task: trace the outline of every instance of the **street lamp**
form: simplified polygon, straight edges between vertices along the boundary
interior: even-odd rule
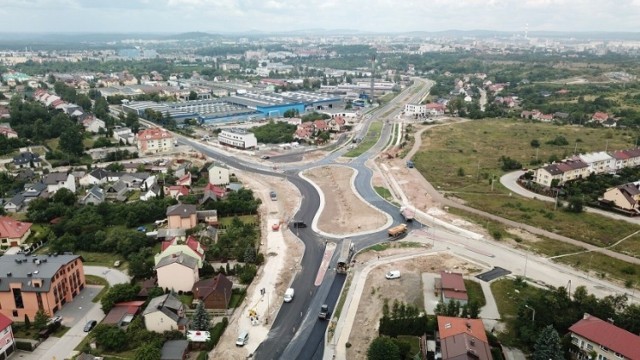
[[[528,309],[532,310],[532,322],[536,321],[535,320],[535,309],[531,307],[526,304],[524,306]]]

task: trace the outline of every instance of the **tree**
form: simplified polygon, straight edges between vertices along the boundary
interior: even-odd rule
[[[531,140],[531,144],[530,142],[531,147],[535,148],[539,148],[540,146],[540,142],[538,141],[540,140],[535,139]]]
[[[46,327],[48,322],[50,318],[48,314],[42,309],[39,309],[36,313],[34,317],[34,321],[33,323],[34,327],[36,330],[40,330]]]
[[[210,323],[211,319],[208,313],[204,307],[204,302],[200,301],[197,306],[194,312],[192,319],[191,326],[193,330],[204,331],[208,331],[210,327]]]
[[[398,347],[392,339],[388,337],[378,337],[372,341],[367,352],[367,360],[400,360],[400,351]]]
[[[62,151],[67,153],[79,156],[83,154],[84,150],[83,139],[82,133],[79,126],[69,126],[60,136],[59,146]]]
[[[137,285],[131,285],[126,283],[124,284],[117,284],[112,286],[105,295],[101,299],[102,310],[107,313],[113,308],[114,304],[119,302],[126,301],[134,300],[139,292],[141,288]]]
[[[581,213],[583,210],[583,206],[584,206],[582,198],[577,196],[575,196],[570,199],[567,207],[567,211],[575,213]]]
[[[77,200],[76,194],[68,189],[66,188],[60,188],[59,190],[55,192],[51,199],[53,203],[60,203],[66,206],[70,207],[74,206]]]
[[[138,348],[135,353],[135,359],[140,360],[161,360],[161,349],[154,343],[146,343]]]
[[[31,325],[30,320],[27,314],[25,314],[24,317],[24,325],[26,329],[30,329]]]
[[[129,343],[127,340],[127,335],[125,332],[115,325],[99,324],[93,331],[93,336],[97,344],[105,350],[110,351],[121,351],[126,350]]]
[[[191,90],[189,94],[189,98],[187,99],[192,100],[197,100],[198,96],[198,95],[195,91]]]
[[[534,346],[533,360],[563,360],[563,352],[559,335],[552,325],[548,325],[541,332]]]

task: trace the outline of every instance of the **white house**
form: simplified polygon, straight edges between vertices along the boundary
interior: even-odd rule
[[[254,134],[247,131],[243,129],[226,129],[221,131],[218,136],[218,141],[222,144],[228,145],[242,149],[246,149],[255,148],[257,145],[257,140]]]
[[[182,252],[178,252],[169,254],[160,259],[155,268],[157,275],[159,288],[168,289],[175,291],[191,291],[195,283],[199,281],[198,260]]]
[[[593,173],[597,174],[614,172],[615,170],[616,160],[610,155],[603,151],[601,152],[596,152],[583,154],[579,154],[577,157],[588,165],[588,169],[589,173]]]
[[[97,185],[95,184],[102,185],[108,181],[109,172],[107,170],[100,168],[96,168],[83,176],[79,181],[80,186],[84,186]]]
[[[43,182],[47,186],[47,190],[50,196],[62,188],[66,188],[73,193],[77,192],[76,191],[75,175],[63,173],[55,172],[44,175]]]
[[[171,294],[167,294],[151,299],[148,305],[142,314],[144,319],[146,330],[161,333],[167,331],[176,330],[186,332],[188,323],[185,312],[185,307],[180,300]]]
[[[229,184],[230,180],[230,172],[228,168],[219,164],[213,163],[208,169],[209,183],[213,185],[225,185]]]
[[[133,134],[131,129],[127,127],[123,127],[117,126],[113,129],[113,138],[118,142],[122,140],[125,144],[134,144],[135,140],[135,135]]]
[[[422,115],[426,114],[427,108],[426,104],[413,104],[409,103],[405,105],[405,107],[404,111],[406,115]]]

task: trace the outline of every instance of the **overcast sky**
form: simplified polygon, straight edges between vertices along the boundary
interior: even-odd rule
[[[267,31],[283,31],[313,29],[352,29],[381,32],[460,30],[490,30],[523,31],[528,23],[528,30],[637,32],[640,24],[640,0],[120,0],[119,0],[0,0],[0,32],[155,32],[172,33],[198,31],[218,33],[256,30]]]

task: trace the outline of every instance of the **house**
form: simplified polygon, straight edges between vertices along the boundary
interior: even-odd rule
[[[84,205],[92,204],[94,205],[98,205],[105,201],[105,197],[104,190],[99,187],[98,185],[94,185],[91,189],[88,190],[85,196],[81,198],[80,203]]]
[[[143,301],[130,301],[126,302],[122,302],[116,303],[106,316],[102,321],[103,324],[114,325],[122,328],[126,328],[130,324],[134,317],[140,313],[145,302]]]
[[[186,332],[188,323],[189,322],[185,315],[185,305],[177,298],[171,294],[164,294],[166,295],[159,296],[150,300],[148,305],[143,312],[145,326],[147,330],[162,333],[166,331],[176,330]]]
[[[146,201],[150,199],[155,198],[160,195],[162,191],[162,187],[158,184],[154,184],[148,187],[145,186],[145,189],[142,189],[142,195],[140,196],[140,200],[142,201]]]
[[[199,202],[201,205],[205,203],[210,200],[213,201],[217,201],[223,198],[226,194],[226,189],[216,186],[208,182],[204,189],[203,195]]]
[[[572,325],[569,329],[569,334],[571,339],[571,343],[580,349],[576,355],[577,359],[581,360],[594,359],[611,359],[640,360],[640,336],[634,334],[616,326],[610,322],[602,320],[594,316],[585,313],[582,319]]]
[[[74,255],[29,256],[25,254],[11,255],[4,254],[0,259],[0,313],[16,321],[23,321],[26,314],[32,322],[39,308],[50,314],[54,314],[66,304],[71,302],[85,286],[85,279],[81,256]]]
[[[17,181],[25,182],[29,182],[34,180],[36,176],[35,172],[30,168],[26,168],[19,170],[15,177]]]
[[[228,168],[218,163],[213,162],[208,168],[209,183],[213,185],[225,185],[229,184],[230,180],[230,172]]]
[[[233,182],[235,183],[229,183],[226,187],[227,190],[230,191],[237,192],[245,187],[244,186],[242,183],[237,183]]]
[[[313,124],[316,131],[325,131],[329,130],[329,126],[325,120],[318,119],[320,120],[314,120]]]
[[[599,200],[602,204],[606,204],[636,214],[640,214],[640,182],[636,182],[634,183],[628,183],[607,189]]]
[[[218,224],[217,210],[200,210],[198,211],[197,212],[197,216],[198,222],[202,222],[210,226],[217,226]]]
[[[425,105],[425,113],[429,115],[435,116],[439,116],[444,115],[446,108],[447,107],[443,104],[435,103],[430,103]]]
[[[80,177],[79,183],[81,186],[100,185],[105,184],[108,180],[109,173],[107,170],[100,168],[96,168],[91,171],[81,178]]]
[[[607,120],[609,119],[609,114],[602,112],[597,112],[592,115],[591,120],[592,121],[600,123],[602,123]]]
[[[121,176],[119,181],[121,181],[125,183],[127,187],[135,189],[141,188],[145,184],[145,180],[150,177],[150,174],[146,172],[136,172],[132,173],[126,173]]]
[[[614,172],[615,170],[615,159],[610,155],[603,151],[602,152],[598,152],[582,154],[577,155],[574,159],[578,159],[581,160],[588,165],[588,170],[589,174],[593,173],[598,174]]]
[[[626,167],[634,167],[640,165],[640,148],[635,148],[633,149],[629,149],[625,150],[615,151],[609,154],[614,158],[615,165],[614,166],[616,171]]]
[[[297,128],[294,134],[294,138],[297,139],[302,140],[306,140],[310,139],[313,132],[311,129],[303,127],[298,127],[300,128]]]
[[[99,119],[94,116],[86,116],[81,122],[83,126],[87,132],[95,133],[99,133],[101,130],[105,130],[106,128],[106,124],[103,120]]]
[[[177,179],[176,184],[177,185],[185,186],[190,187],[192,184],[192,176],[190,172],[187,172],[187,173]]]
[[[110,199],[118,201],[124,201],[127,199],[127,195],[130,189],[124,181],[120,180],[110,185],[106,186],[105,192],[107,199]]]
[[[7,359],[16,349],[15,341],[14,336],[12,329],[12,320],[4,315],[0,314],[0,359]]]
[[[175,146],[173,135],[167,130],[160,128],[149,128],[139,132],[137,135],[137,145],[140,152],[146,154],[166,152],[171,151]]]
[[[41,160],[39,155],[31,152],[22,152],[13,158],[13,164],[18,168],[37,168],[41,167]]]
[[[187,359],[189,347],[189,340],[168,340],[162,345],[160,360],[183,360]]]
[[[6,216],[2,216],[0,219],[0,244],[2,248],[19,246],[30,236],[31,232],[32,223],[18,221]]]
[[[135,136],[130,128],[126,127],[115,126],[113,130],[113,137],[116,141],[121,142],[126,145],[129,144],[134,144],[135,140]]]
[[[168,228],[173,229],[191,229],[197,225],[197,219],[196,206],[187,204],[179,204],[168,207],[166,214],[168,221]]]
[[[257,147],[257,140],[254,134],[243,129],[237,128],[231,128],[229,129],[223,129],[218,135],[218,140],[220,144],[228,145],[234,147],[242,149],[249,149]]]
[[[335,117],[330,120],[331,131],[340,132],[344,130],[346,125],[345,119],[342,117]]]
[[[468,301],[468,296],[462,274],[448,271],[442,271],[440,274],[440,280],[437,279],[435,284],[437,292],[440,294],[442,302],[446,304],[452,301],[458,301],[461,305],[465,305]]]
[[[163,257],[155,266],[158,282],[158,286],[164,289],[169,289],[175,291],[190,291],[195,283],[199,280],[198,259],[190,256],[182,252],[176,252]]]
[[[185,242],[176,237],[172,239],[161,242],[161,252],[155,255],[154,259],[156,266],[160,261],[161,259],[173,254],[183,253],[197,260],[198,264],[198,268],[202,268],[205,258],[205,248],[193,236],[189,236]]]
[[[21,194],[16,194],[2,206],[6,212],[13,213],[20,212],[25,204],[25,197]]]
[[[420,104],[407,103],[405,106],[404,111],[406,115],[422,115],[426,114],[427,109],[425,104]]]
[[[76,190],[75,175],[65,173],[57,172],[46,174],[43,178],[43,182],[47,187],[48,195],[52,195],[60,189],[65,188],[71,192],[75,194]]]
[[[195,283],[192,290],[194,299],[198,299],[203,302],[204,307],[207,309],[227,309],[231,298],[233,283],[224,274],[218,274],[213,278],[201,280]]]
[[[18,133],[9,127],[5,126],[0,126],[0,135],[2,135],[10,139],[11,138],[18,138]]]
[[[572,159],[558,163],[550,164],[536,170],[534,174],[534,182],[547,187],[551,187],[554,180],[557,180],[557,184],[561,185],[568,181],[582,178],[589,175],[588,168],[588,164],[578,159]]]
[[[173,185],[171,186],[165,187],[164,192],[165,192],[165,196],[168,196],[175,199],[179,199],[180,197],[189,195],[189,188],[185,186],[181,185]]]
[[[438,329],[437,338],[439,341],[439,348],[436,348],[436,358],[444,360],[492,360],[491,350],[482,320],[480,319],[469,319],[453,317],[437,316]]]

